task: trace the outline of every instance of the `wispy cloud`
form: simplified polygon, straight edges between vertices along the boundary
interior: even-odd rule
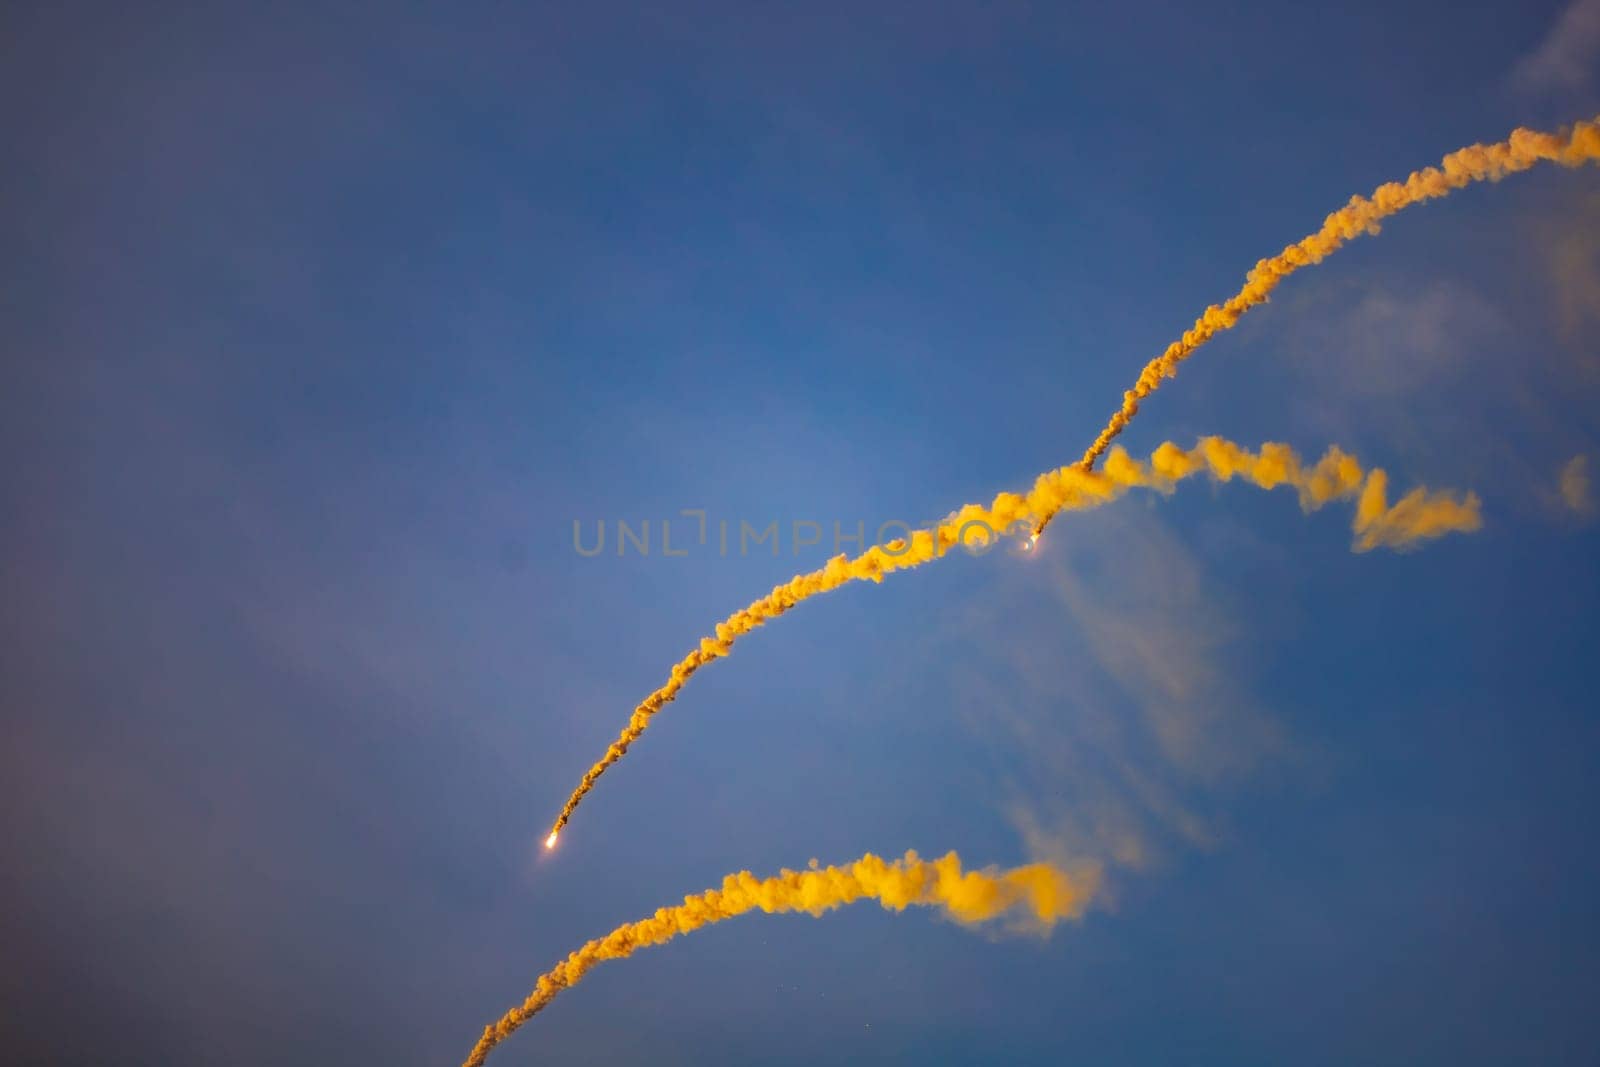
[[[1558,482],[1561,499],[1570,511],[1580,516],[1589,517],[1595,514],[1596,508],[1587,455],[1580,453],[1567,462],[1560,471]]]
[[[1600,309],[1600,279],[1593,256],[1598,245],[1578,224],[1590,215],[1581,199],[1561,198],[1531,205],[1513,215],[1514,233],[1499,219],[1487,224],[1478,243],[1507,249],[1499,260],[1468,262],[1445,277],[1422,278],[1401,269],[1381,269],[1366,277],[1309,287],[1295,298],[1281,344],[1266,349],[1286,409],[1271,427],[1298,440],[1337,439],[1392,470],[1477,490],[1491,514],[1564,511],[1552,486],[1552,469],[1591,440],[1591,425],[1572,400],[1598,383],[1593,345],[1588,342],[1591,308]]]
[[[1517,62],[1510,78],[1514,88],[1529,93],[1541,93],[1582,90],[1593,83],[1595,72],[1600,61],[1600,0],[1573,0],[1537,48]]]
[[[1057,863],[1091,859],[1115,868],[1142,870],[1183,849],[1209,847],[1224,835],[1223,800],[1267,761],[1292,751],[1274,717],[1261,708],[1243,681],[1241,617],[1187,546],[1152,509],[1123,506],[1075,517],[1048,551],[1015,568],[1016,589],[975,602],[947,622],[933,643],[959,642],[961,655],[920,654],[917,661],[949,663],[940,682],[960,708],[973,738],[993,759],[1006,813],[1032,857]]]
[[[1401,401],[1459,375],[1478,355],[1486,339],[1503,340],[1512,333],[1502,312],[1486,296],[1459,282],[1445,279],[1419,283],[1395,279],[1380,279],[1322,291],[1320,298],[1309,296],[1300,309],[1310,313],[1289,327],[1293,351],[1317,397],[1334,390],[1342,409],[1364,399]]]
[[[1591,194],[1579,200],[1558,218],[1540,227],[1540,237],[1556,305],[1558,336],[1574,355],[1578,369],[1592,381],[1600,380],[1600,354],[1590,342],[1594,327],[1600,323],[1600,194]]]

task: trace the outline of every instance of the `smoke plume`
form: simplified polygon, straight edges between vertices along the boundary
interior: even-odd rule
[[[725,876],[721,888],[686,897],[681,905],[661,908],[651,917],[623,925],[602,938],[589,941],[541,977],[528,997],[485,1030],[464,1062],[464,1067],[481,1067],[490,1051],[542,1010],[562,991],[578,983],[597,962],[625,958],[642,948],[660,944],[697,929],[756,910],[768,913],[804,912],[815,917],[863,899],[876,900],[884,909],[898,912],[912,906],[937,908],[958,923],[976,924],[1007,917],[1035,930],[1046,931],[1059,921],[1080,915],[1095,891],[1099,871],[1090,865],[1072,871],[1043,863],[1004,869],[965,870],[954,851],[936,860],[924,860],[911,851],[902,858],[888,862],[871,853],[847,866],[812,867],[802,871],[786,870],[763,880],[746,871]]]

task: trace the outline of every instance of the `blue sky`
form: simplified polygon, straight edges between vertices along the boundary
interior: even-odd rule
[[[1304,517],[1288,494],[1200,484],[1056,522],[1039,554],[959,558],[809,603],[706,670],[584,805],[554,856],[537,846],[575,779],[709,625],[827,553],[579,558],[571,522],[660,520],[692,507],[735,522],[927,520],[1078,457],[1142,366],[1261,258],[1313,229],[1333,207],[1464,144],[1600,112],[1600,6],[1578,3],[1361,5],[1313,13],[1291,5],[688,5],[653,13],[624,5],[13,5],[3,17],[0,104],[14,150],[0,179],[5,387],[1,390],[0,939],[6,950],[0,1041],[18,1062],[448,1063],[568,949],[726,874],[914,849],[1007,866],[1056,849],[1107,864],[1106,896],[1048,941],[977,934],[926,914],[741,919],[597,971],[495,1054],[492,1062],[1587,1063],[1599,1043],[1594,664],[1600,524],[1560,472],[1600,464],[1600,177],[1538,171],[1413,211],[1290,282],[1153,398],[1124,439],[1135,452],[1209,433],[1317,452],[1335,442],[1411,484],[1476,490],[1486,526],[1406,553],[1353,554],[1343,508]]]

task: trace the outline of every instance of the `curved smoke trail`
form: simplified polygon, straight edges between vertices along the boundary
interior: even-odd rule
[[[1246,311],[1266,301],[1281,281],[1305,266],[1318,264],[1355,236],[1378,233],[1381,221],[1408,207],[1443,197],[1476,181],[1495,181],[1547,161],[1571,168],[1600,159],[1600,121],[1599,117],[1555,133],[1518,128],[1502,143],[1467,146],[1442,158],[1440,165],[1414,172],[1403,182],[1390,182],[1378,187],[1370,197],[1354,196],[1346,206],[1329,215],[1319,230],[1255,265],[1239,292],[1221,304],[1209,306],[1189,330],[1142,370],[1133,388],[1124,393],[1123,403],[1080,459],[1079,466],[1088,470],[1136,415],[1141,401],[1157,390],[1163,380],[1175,376],[1178,365],[1218,333],[1231,328]]]
[[[1071,872],[1046,864],[1033,864],[1002,871],[990,868],[965,872],[956,852],[930,862],[911,852],[891,863],[871,854],[847,866],[785,871],[763,880],[746,871],[724,877],[721,888],[686,897],[682,905],[661,908],[650,918],[624,925],[602,938],[589,941],[540,978],[525,1001],[488,1026],[464,1062],[464,1067],[481,1067],[490,1051],[543,1009],[563,990],[576,984],[597,962],[629,957],[640,948],[661,944],[696,929],[756,910],[771,913],[800,911],[816,916],[863,899],[877,900],[884,909],[899,912],[910,906],[937,907],[957,922],[975,924],[1010,915],[1041,931],[1081,913],[1095,890],[1099,871],[1090,865]]]
[[[1003,492],[988,506],[968,504],[935,528],[871,548],[858,557],[835,556],[821,569],[796,576],[717,625],[714,634],[671,668],[668,681],[637,706],[624,729],[571,795],[546,839],[546,848],[553,847],[561,830],[600,776],[620,759],[660,709],[673,700],[699,667],[728,654],[737,638],[780,616],[804,600],[856,580],[881,581],[886,574],[932,562],[963,542],[965,530],[1006,530],[1023,521],[1038,526],[1062,510],[1085,510],[1110,502],[1134,487],[1170,492],[1180,480],[1205,471],[1222,482],[1237,477],[1265,489],[1288,485],[1296,489],[1307,512],[1332,501],[1361,495],[1354,526],[1354,549],[1396,548],[1456,530],[1473,530],[1479,526],[1478,499],[1417,488],[1392,507],[1387,504],[1387,477],[1380,468],[1367,473],[1355,458],[1334,447],[1309,468],[1286,444],[1266,443],[1257,454],[1218,437],[1207,437],[1187,451],[1168,441],[1142,463],[1117,447],[1100,472],[1070,466],[1040,475],[1027,495]]]

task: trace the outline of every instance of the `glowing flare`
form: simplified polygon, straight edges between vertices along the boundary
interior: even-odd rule
[[[554,848],[558,839],[558,832],[552,831],[545,840],[544,845],[545,849],[549,850]]]
[[[530,995],[484,1032],[464,1062],[464,1067],[481,1067],[490,1051],[543,1009],[562,991],[578,983],[595,964],[606,960],[627,958],[640,948],[661,944],[683,934],[757,909],[766,913],[803,912],[815,917],[863,899],[876,900],[884,909],[899,912],[910,906],[936,907],[958,923],[977,924],[1008,916],[1034,930],[1047,931],[1059,921],[1080,915],[1095,891],[1099,872],[1090,864],[1072,872],[1047,864],[1032,864],[1003,871],[992,868],[965,871],[956,852],[930,862],[909,851],[903,858],[888,862],[870,853],[849,866],[791,870],[763,880],[746,871],[724,877],[721,888],[686,897],[681,905],[659,908],[652,917],[623,925],[605,937],[588,942],[539,979]]]

